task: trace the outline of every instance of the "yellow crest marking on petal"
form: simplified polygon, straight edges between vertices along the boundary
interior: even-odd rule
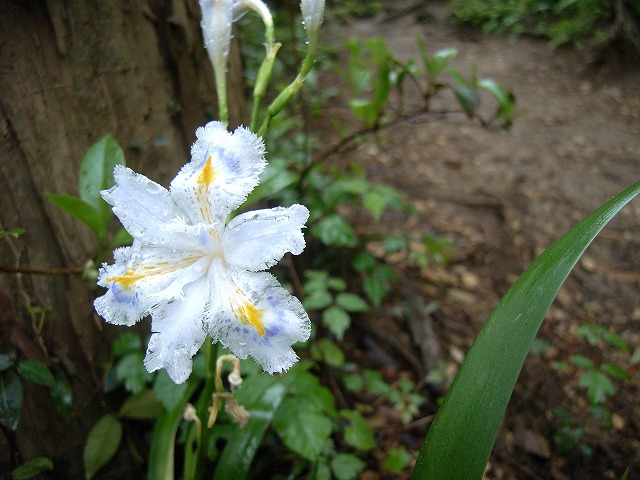
[[[248,323],[255,327],[259,335],[260,336],[264,336],[265,332],[264,326],[262,320],[264,312],[248,302],[246,302],[238,308],[237,317],[244,325]]]
[[[133,269],[129,268],[123,275],[119,276],[110,277],[105,280],[108,282],[116,282],[126,288],[131,288],[135,282],[139,280],[145,276],[141,273],[135,273]]]
[[[199,174],[197,178],[197,183],[202,186],[207,187],[214,181],[217,174],[216,170],[212,165],[212,161],[211,156],[208,156],[205,165],[202,170]]]
[[[180,261],[175,263],[163,261],[158,262],[154,265],[140,265],[135,268],[129,267],[123,275],[106,278],[106,282],[115,282],[126,288],[131,288],[138,281],[145,278],[171,273],[178,269],[185,268],[201,257],[198,255],[186,257]]]

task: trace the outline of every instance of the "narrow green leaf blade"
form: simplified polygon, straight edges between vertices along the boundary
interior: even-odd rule
[[[613,198],[586,218],[551,246],[524,272],[499,303],[474,341],[428,433],[413,472],[412,479],[481,479],[509,399],[529,348],[541,324],[545,314],[567,276],[586,248],[609,220],[640,192],[640,181]]]
[[[111,460],[117,451],[122,438],[122,426],[119,420],[113,415],[107,414],[100,419],[91,430],[87,439],[84,449],[84,455],[85,475],[87,479],[93,478],[96,473]]]

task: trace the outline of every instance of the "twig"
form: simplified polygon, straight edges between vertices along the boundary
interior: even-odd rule
[[[19,274],[48,275],[78,275],[82,274],[84,270],[81,268],[36,268],[20,267],[4,266],[0,265],[0,272],[14,273]]]

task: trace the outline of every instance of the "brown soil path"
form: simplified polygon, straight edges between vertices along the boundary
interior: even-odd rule
[[[421,221],[391,215],[384,222],[397,232],[422,234],[428,232],[443,235],[455,245],[452,264],[446,268],[429,267],[415,276],[425,301],[437,300],[440,308],[434,317],[437,336],[445,359],[456,362],[497,302],[523,269],[546,247],[608,198],[640,179],[640,71],[619,66],[597,71],[587,71],[584,55],[550,50],[546,42],[522,37],[518,41],[457,31],[450,26],[446,6],[438,4],[427,7],[432,18],[423,24],[413,12],[390,20],[370,19],[351,24],[345,37],[386,37],[390,48],[400,59],[419,58],[415,35],[425,38],[429,51],[455,46],[460,52],[453,65],[467,75],[471,61],[477,63],[479,76],[488,76],[516,93],[517,117],[511,132],[489,131],[459,115],[437,120],[418,119],[384,131],[382,147],[366,144],[352,155],[367,167],[373,181],[386,182],[403,191],[424,217]],[[640,346],[640,204],[637,200],[620,213],[593,244],[562,290],[539,334],[552,345],[544,354],[528,359],[512,399],[486,478],[562,479],[619,478],[627,465],[640,471],[640,373],[635,369],[631,382],[616,382],[617,393],[606,405],[613,411],[613,424],[605,427],[588,415],[588,403],[574,367],[562,373],[552,366],[578,352],[591,356],[598,362],[613,361],[628,365],[629,356],[609,347],[594,348],[571,335],[583,323],[601,324],[618,334],[633,348]],[[554,447],[553,436],[559,422],[553,410],[563,407],[585,431],[585,443],[594,450],[589,459],[576,452],[564,453]],[[440,95],[432,108],[454,109],[456,104],[451,94]],[[413,101],[419,108],[420,99],[415,91]]]

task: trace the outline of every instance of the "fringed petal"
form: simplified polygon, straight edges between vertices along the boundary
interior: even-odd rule
[[[306,207],[297,204],[287,208],[279,207],[266,210],[253,211],[242,214],[232,219],[223,233],[222,244],[225,254],[225,258],[230,265],[252,271],[264,270],[273,266],[281,259],[287,251],[297,255],[303,251],[305,244],[302,229],[309,216],[309,212]]]

